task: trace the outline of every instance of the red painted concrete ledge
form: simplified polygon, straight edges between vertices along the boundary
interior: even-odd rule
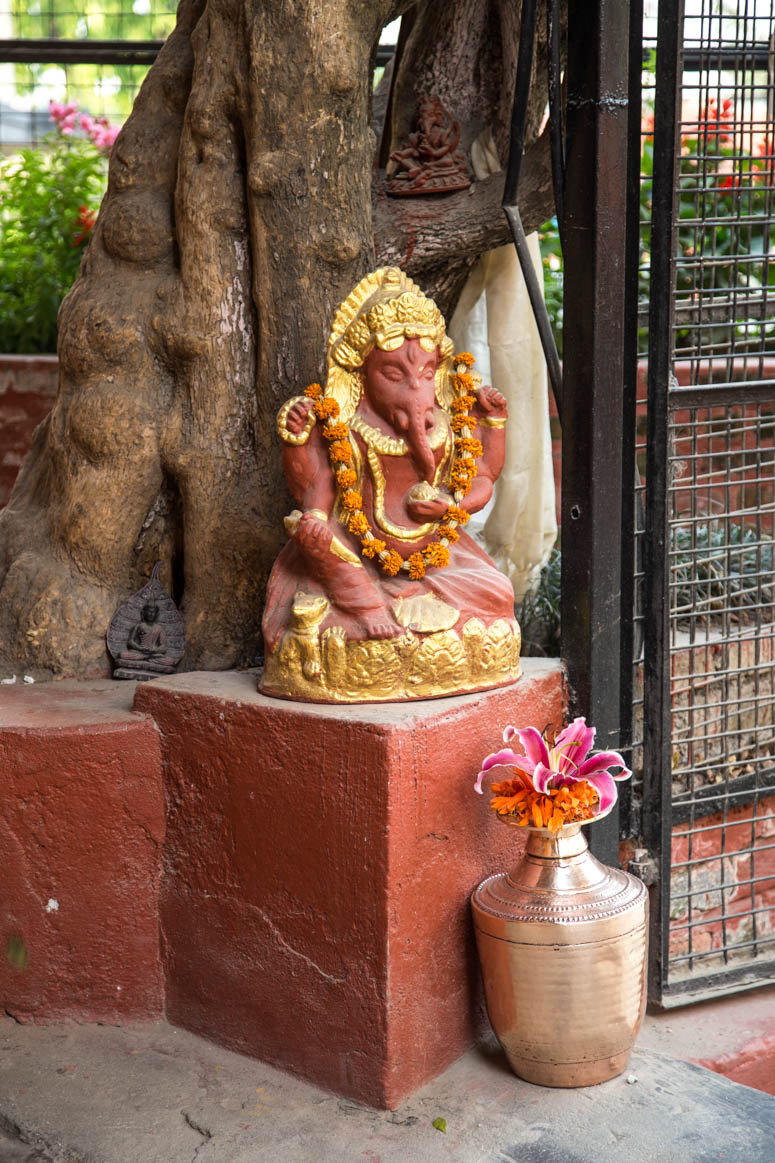
[[[446,1067],[476,1039],[486,1024],[467,899],[478,880],[515,862],[522,837],[496,822],[471,787],[482,756],[499,746],[503,724],[561,723],[565,698],[559,662],[527,659],[522,680],[509,688],[456,698],[393,705],[334,707],[273,700],[256,692],[256,674],[196,672],[140,684],[104,682],[0,686],[0,757],[5,775],[0,788],[1,921],[0,1006],[23,1020],[153,1018],[164,1008],[170,1021],[361,1101],[388,1108]]]
[[[483,877],[514,862],[521,839],[495,821],[472,785],[482,757],[500,745],[503,724],[561,723],[564,685],[559,662],[528,659],[521,680],[508,688],[455,698],[398,704],[339,707],[281,701],[257,693],[254,674],[193,672],[140,685],[134,706],[151,714],[162,732],[168,816],[161,912],[165,952],[169,1020],[372,1105],[391,1106],[446,1067],[474,1041],[485,1024],[468,902],[471,890]]]
[[[165,826],[159,734],[150,717],[132,712],[133,689],[128,684],[101,681],[0,685],[0,1005],[19,1021],[66,1019],[112,1021],[158,1017],[163,1013],[163,977],[159,943],[158,908],[162,845]]]

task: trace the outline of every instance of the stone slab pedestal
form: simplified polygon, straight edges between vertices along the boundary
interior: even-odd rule
[[[515,863],[521,837],[491,818],[486,799],[474,795],[473,782],[482,756],[499,746],[503,724],[561,724],[564,684],[558,662],[526,659],[522,680],[509,687],[474,695],[412,703],[341,707],[287,702],[258,694],[255,674],[197,672],[138,685],[134,707],[151,715],[161,731],[167,819],[161,913],[169,1019],[193,1031],[288,1069],[354,1099],[389,1108],[456,1059],[482,1030],[485,1019],[468,902],[473,887],[487,875]]]
[[[0,1007],[18,1020],[50,1020],[60,1017],[107,1022],[160,1016],[163,1011],[163,976],[159,947],[158,902],[164,822],[159,733],[150,717],[132,712],[135,686],[101,681],[0,686]]]

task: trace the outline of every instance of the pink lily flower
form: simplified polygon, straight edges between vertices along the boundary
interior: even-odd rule
[[[514,768],[525,786],[540,793],[584,780],[596,788],[599,798],[597,814],[604,812],[616,802],[617,794],[615,782],[629,778],[632,773],[627,767],[621,754],[615,751],[605,751],[590,755],[596,729],[587,726],[585,719],[579,716],[556,737],[553,747],[549,748],[537,728],[529,727],[519,730],[509,726],[504,729],[503,738],[505,743],[517,736],[525,751],[525,755],[519,755],[507,747],[485,758],[474,787],[482,795],[482,781],[485,775],[499,768],[511,768],[509,779],[515,776]],[[613,775],[609,768],[618,769]]]

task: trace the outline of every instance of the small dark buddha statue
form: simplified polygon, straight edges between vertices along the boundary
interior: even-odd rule
[[[159,581],[161,563],[157,563],[147,584],[118,608],[111,622],[107,635],[107,646],[115,664],[113,678],[141,681],[173,673],[185,650],[185,630],[182,618],[173,601]]]
[[[164,667],[164,673],[171,673],[175,664],[170,658],[165,657],[166,645],[166,635],[162,626],[158,624],[159,609],[157,605],[148,604],[143,607],[142,620],[132,628],[127,642],[128,650],[120,653],[119,657],[121,661],[146,661],[152,658],[159,667]]]

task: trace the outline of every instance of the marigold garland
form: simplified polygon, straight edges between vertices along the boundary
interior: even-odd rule
[[[348,489],[341,498],[343,508],[354,513],[358,513],[361,509],[363,502],[361,493],[353,489]]]
[[[353,457],[347,424],[337,420],[341,408],[334,398],[325,396],[320,383],[310,384],[303,394],[314,401],[313,409],[317,419],[325,422],[322,432],[329,445],[329,457],[350,532],[361,538],[361,552],[364,557],[379,559],[383,572],[393,577],[401,570],[408,571],[410,579],[422,579],[428,567],[444,568],[450,561],[449,545],[459,540],[458,526],[464,526],[471,515],[460,505],[478,471],[474,458],[483,455],[482,443],[472,437],[475,424],[468,415],[469,409],[475,404],[474,377],[469,373],[475,359],[470,353],[460,352],[452,358],[457,372],[453,377],[453,385],[456,395],[451,404],[452,417],[449,423],[455,435],[453,460],[448,474],[453,488],[454,503],[448,507],[437,529],[438,538],[421,550],[412,553],[405,559],[396,550],[388,550],[384,541],[375,537],[366,516],[362,511],[362,495],[354,487],[357,479],[355,471],[350,467]]]
[[[344,467],[340,467],[335,474],[337,483],[341,489],[346,489],[355,484],[357,480],[357,473],[352,469]]]
[[[540,793],[527,787],[520,779],[508,780],[492,785],[493,797],[490,802],[491,809],[501,816],[514,816],[518,826],[534,826],[556,832],[566,824],[594,819],[599,798],[597,789],[584,779],[559,788],[551,788],[545,793]]]

